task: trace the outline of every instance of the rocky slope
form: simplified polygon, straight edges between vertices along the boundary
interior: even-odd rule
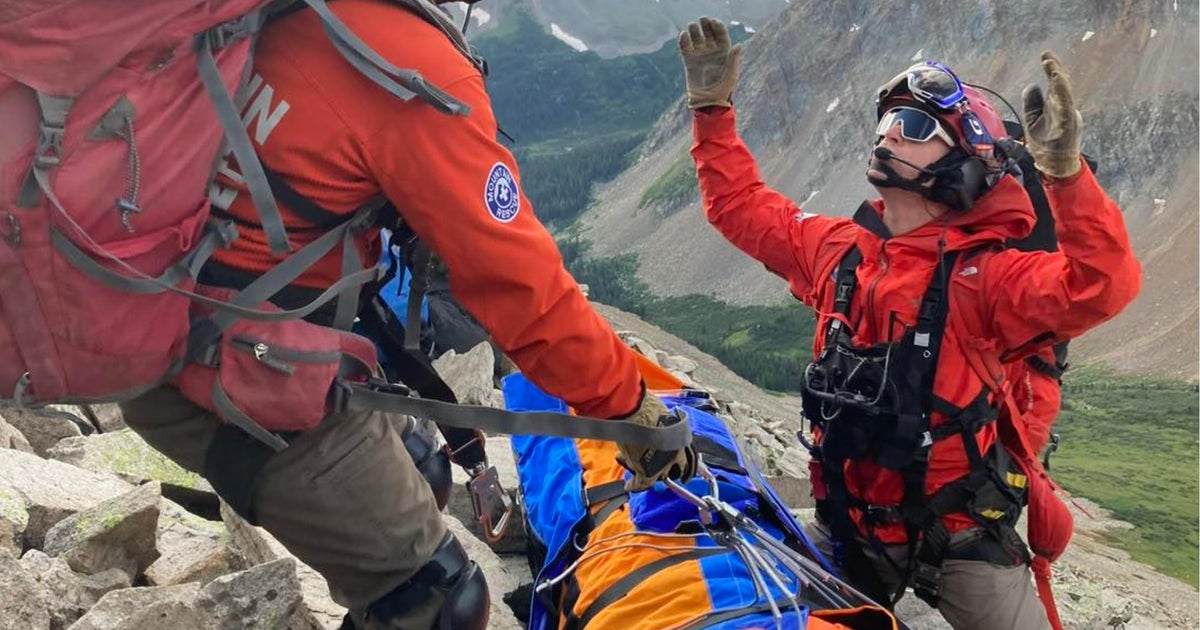
[[[741,133],[757,158],[766,181],[815,213],[847,214],[872,192],[862,178],[873,127],[873,89],[912,62],[932,57],[949,63],[964,77],[1002,92],[1017,107],[1022,86],[1041,79],[1037,53],[1046,47],[1058,51],[1072,75],[1085,125],[1084,150],[1100,159],[1099,180],[1122,206],[1145,272],[1145,288],[1137,302],[1115,320],[1079,342],[1077,356],[1103,360],[1122,369],[1192,379],[1197,377],[1198,260],[1198,133],[1197,8],[1195,4],[1130,0],[1112,2],[1000,3],[984,0],[879,3],[862,0],[832,4],[815,0],[797,0],[767,24],[747,44],[742,78],[735,96]],[[736,303],[764,303],[786,300],[783,284],[724,242],[707,224],[694,195],[668,207],[646,206],[645,191],[679,176],[689,167],[690,117],[680,102],[663,115],[633,167],[594,193],[595,202],[580,222],[598,257],[636,251],[641,261],[640,276],[655,293],[669,295],[703,291]],[[662,247],[663,242],[684,243],[688,246]]]
[[[219,503],[205,482],[161,457],[124,426],[115,407],[67,407],[38,412],[0,409],[0,630],[213,630],[229,628],[335,630],[345,610],[330,599],[325,582],[266,532],[245,522]],[[1194,629],[1200,622],[1196,589],[1157,572],[1102,544],[1104,531],[1130,525],[1106,519],[1100,509],[1088,505],[1092,517],[1077,513],[1077,536],[1056,570],[1055,587],[1068,629]],[[625,312],[597,305],[626,342],[693,385],[708,389],[725,410],[723,416],[784,498],[808,518],[807,455],[796,446],[797,400],[762,392],[693,347]],[[513,609],[524,611],[528,603],[510,595],[532,580],[524,555],[524,535],[519,524],[510,527],[507,537],[490,547],[480,540],[459,470],[445,519],[485,571],[493,596],[490,629],[515,630],[523,627]],[[493,362],[490,347],[483,345],[464,355],[446,355],[435,364],[462,401],[498,405],[500,401],[492,379]],[[516,488],[515,466],[507,437],[491,436],[488,451],[506,488]],[[898,611],[916,629],[947,628],[937,614],[908,597]]]

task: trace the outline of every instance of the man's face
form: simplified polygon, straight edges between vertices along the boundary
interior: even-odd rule
[[[886,180],[886,175],[877,169],[877,164],[886,163],[902,178],[913,179],[920,175],[919,170],[898,160],[902,160],[918,167],[924,168],[940,159],[951,151],[951,146],[944,137],[944,129],[924,142],[908,139],[902,131],[902,123],[898,120],[883,132],[876,146],[889,149],[897,159],[882,160],[873,156],[868,173],[868,180]]]

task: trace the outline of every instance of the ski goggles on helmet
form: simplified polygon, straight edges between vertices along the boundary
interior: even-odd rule
[[[877,97],[877,105],[883,105],[893,96],[897,94],[897,89],[903,87],[915,98],[938,108],[946,110],[952,109],[966,98],[962,84],[950,69],[936,61],[926,61],[912,66],[880,87]]]
[[[899,125],[901,136],[907,140],[914,142],[927,142],[936,137],[941,139],[950,147],[958,146],[938,120],[928,113],[922,110],[910,107],[899,106],[889,110],[881,117],[876,129],[876,136],[882,137],[894,126]]]

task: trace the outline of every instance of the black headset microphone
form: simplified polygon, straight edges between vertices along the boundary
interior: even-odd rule
[[[936,171],[921,167],[902,159],[897,156],[889,149],[885,147],[879,146],[873,150],[873,156],[878,159],[895,161],[906,165],[925,175],[932,177],[937,177],[940,173]]]

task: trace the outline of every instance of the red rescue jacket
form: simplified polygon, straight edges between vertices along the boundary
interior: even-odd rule
[[[917,310],[939,258],[939,249],[964,252],[952,272],[948,326],[942,341],[933,395],[962,409],[985,389],[994,387],[979,376],[978,360],[986,356],[988,374],[1001,374],[1001,358],[1027,354],[1045,345],[1076,337],[1121,311],[1140,291],[1140,273],[1119,208],[1099,186],[1086,165],[1077,176],[1045,184],[1057,224],[1061,250],[1054,252],[1023,252],[1001,249],[1007,240],[1027,236],[1036,219],[1028,195],[1015,179],[1006,176],[968,211],[893,238],[882,223],[883,200],[870,201],[853,219],[806,214],[792,201],[764,184],[752,156],[737,134],[733,109],[696,112],[694,119],[694,156],[708,220],[733,244],[788,282],[792,293],[818,313],[818,331],[813,345],[814,357],[820,352],[833,307],[835,268],[852,244],[862,253],[849,319],[856,346],[893,341],[916,322]],[[901,476],[868,460],[846,462],[846,484],[851,495],[869,504],[897,505],[904,495]],[[971,470],[961,439],[945,439],[932,445],[926,479],[927,497]],[[907,539],[902,522],[873,530],[883,543],[901,543]],[[975,435],[981,452],[987,452],[998,436],[994,422]],[[944,522],[951,533],[975,525],[967,514],[951,514]],[[933,428],[947,420],[937,410],[930,419]],[[861,527],[861,513],[851,513]]]

